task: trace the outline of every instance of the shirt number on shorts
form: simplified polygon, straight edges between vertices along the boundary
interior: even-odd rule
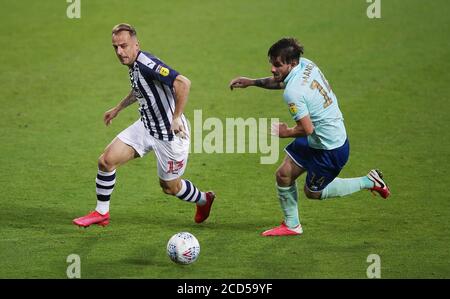
[[[169,161],[168,162],[168,169],[167,173],[177,174],[179,171],[179,170],[183,168],[184,164],[184,160],[178,161],[171,160]]]
[[[323,176],[319,178],[317,178],[315,173],[313,171],[310,181],[310,185],[312,189],[317,189],[321,187],[324,183],[325,181],[325,177]],[[314,191],[316,190],[312,190]]]

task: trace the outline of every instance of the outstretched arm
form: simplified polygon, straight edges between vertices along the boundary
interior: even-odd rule
[[[115,107],[105,112],[104,117],[104,121],[107,126],[111,123],[114,118],[119,114],[119,112],[133,103],[137,100],[133,93],[132,89],[129,94]]]
[[[255,86],[267,89],[283,89],[286,87],[285,86],[284,82],[280,82],[276,81],[273,77],[269,77],[256,79],[252,79],[244,77],[237,77],[230,82],[229,86],[232,91],[234,87],[235,88],[245,88],[249,86]]]

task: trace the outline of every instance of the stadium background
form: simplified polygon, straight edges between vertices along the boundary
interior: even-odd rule
[[[381,278],[446,278],[450,277],[449,228],[450,209],[447,168],[449,164],[449,45],[449,1],[381,0],[381,19],[369,19],[365,13],[369,4],[365,0],[321,1],[314,0],[184,1],[119,1],[81,0],[81,19],[69,19],[66,15],[67,1],[0,1],[0,102],[0,278],[66,278],[67,255],[78,254],[81,258],[81,278],[366,278],[368,254],[378,254],[381,258]],[[307,200],[300,194],[300,213],[305,234],[297,238],[261,238],[260,232],[277,224],[282,218],[275,192],[274,173],[278,164],[260,165],[258,154],[191,154],[186,175],[202,189],[214,189],[218,196],[209,221],[199,226],[193,222],[194,207],[162,193],[158,187],[154,156],[134,161],[120,169],[111,205],[111,226],[80,229],[71,224],[71,220],[94,208],[95,200],[94,182],[97,158],[111,139],[137,117],[136,107],[128,107],[107,129],[102,122],[103,113],[117,103],[129,90],[127,69],[118,63],[111,46],[110,33],[112,25],[126,21],[137,27],[142,49],[152,52],[192,80],[192,88],[185,114],[192,120],[194,110],[201,109],[205,118],[276,118],[292,123],[279,91],[265,91],[257,88],[229,92],[228,83],[235,76],[261,77],[270,75],[266,54],[269,46],[282,36],[296,36],[305,46],[305,56],[319,64],[340,102],[351,143],[351,155],[342,177],[362,176],[376,166],[384,172],[393,194],[387,202],[362,191],[347,198],[320,202]],[[170,236],[179,231],[191,231],[201,242],[201,254],[197,263],[185,267],[174,264],[167,258],[165,247]],[[282,140],[280,151],[288,140]]]

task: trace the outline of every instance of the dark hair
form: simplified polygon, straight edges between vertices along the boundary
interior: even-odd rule
[[[294,38],[287,37],[289,38],[283,38],[278,41],[271,46],[268,52],[268,54],[270,61],[274,61],[279,57],[282,63],[290,64],[293,60],[294,61],[298,62],[301,56],[304,52],[304,47]]]
[[[113,35],[118,33],[122,31],[128,31],[131,37],[132,36],[136,36],[136,31],[133,26],[130,25],[125,23],[121,23],[116,25],[115,25],[112,30],[112,33]]]

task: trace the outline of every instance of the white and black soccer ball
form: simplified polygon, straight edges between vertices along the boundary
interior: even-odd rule
[[[196,261],[200,253],[200,245],[196,237],[192,234],[188,232],[181,232],[172,236],[169,240],[167,246],[167,253],[169,257],[172,261],[176,263],[185,265],[190,264]]]

